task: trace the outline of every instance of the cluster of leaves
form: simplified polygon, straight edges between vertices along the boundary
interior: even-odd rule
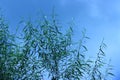
[[[41,80],[45,78],[45,79],[58,80],[106,80],[108,75],[113,75],[110,70],[111,70],[111,67],[109,67],[109,64],[107,69],[105,69],[105,75],[103,70],[102,72],[101,70],[107,64],[103,61],[105,54],[103,50],[105,44],[102,42],[98,53],[97,56],[96,60],[92,60],[88,59],[88,61],[85,57],[85,52],[87,51],[87,47],[84,45],[84,41],[89,38],[85,35],[85,31],[83,31],[83,36],[79,42],[80,43],[74,44],[73,45],[72,36],[73,31],[71,26],[66,33],[62,32],[60,27],[57,22],[54,16],[51,20],[50,20],[45,17],[42,21],[38,21],[38,23],[34,23],[31,21],[23,22],[24,24],[22,32],[23,36],[20,38],[16,37],[16,35],[11,35],[8,29],[8,26],[3,19],[2,15],[0,18],[0,80]],[[18,39],[22,42],[16,43]],[[48,72],[48,76],[43,74],[47,74]],[[79,48],[74,48],[76,46]]]
[[[5,80],[10,79],[12,74],[13,74],[15,73],[11,71],[14,71],[15,66],[14,68],[12,67],[16,64],[13,64],[15,59],[13,55],[15,54],[15,45],[13,43],[14,40],[12,35],[10,35],[8,29],[8,25],[4,23],[4,19],[2,17],[1,15],[0,20],[0,80],[3,80],[1,79]]]

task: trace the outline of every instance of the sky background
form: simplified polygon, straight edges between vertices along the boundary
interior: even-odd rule
[[[53,7],[55,7],[55,11],[58,16],[57,17],[58,21],[63,24],[65,28],[68,23],[74,19],[74,24],[75,22],[74,29],[74,34],[75,40],[78,40],[80,37],[81,32],[83,28],[86,28],[87,32],[87,36],[91,37],[89,38],[91,39],[87,40],[86,46],[88,47],[88,55],[91,56],[95,56],[98,51],[99,46],[103,38],[104,38],[104,42],[106,43],[107,47],[105,50],[107,58],[109,59],[110,57],[112,60],[112,64],[114,67],[114,72],[116,76],[114,80],[120,80],[120,38],[120,0],[0,0],[0,7],[2,10],[2,15],[3,13],[7,21],[10,25],[10,29],[13,33],[15,30],[15,28],[18,24],[21,19],[24,18],[26,19],[30,17],[36,19],[41,11],[47,16],[50,16],[52,12]]]

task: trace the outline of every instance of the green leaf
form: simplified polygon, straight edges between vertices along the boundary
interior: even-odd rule
[[[109,72],[108,74],[112,76],[116,76],[114,74]]]

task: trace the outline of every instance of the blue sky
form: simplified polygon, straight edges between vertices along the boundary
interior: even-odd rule
[[[36,15],[42,11],[46,16],[50,16],[52,11],[53,7],[55,7],[55,12],[57,13],[59,21],[64,24],[67,24],[74,18],[75,27],[74,25],[75,36],[75,39],[79,39],[83,27],[85,27],[87,31],[87,35],[92,39],[88,40],[88,41],[86,45],[88,46],[89,54],[91,56],[95,56],[95,55],[97,52],[100,44],[103,38],[105,39],[105,43],[107,44],[107,48],[105,50],[107,57],[112,59],[112,64],[114,67],[115,72],[116,76],[116,80],[120,79],[120,62],[119,64],[120,58],[119,59],[120,53],[120,48],[119,50],[120,44],[120,0],[0,0],[0,8],[2,8],[2,11],[8,22],[11,26],[10,30],[14,32],[15,28],[22,17],[24,18],[28,18],[30,17],[35,18],[39,17]]]

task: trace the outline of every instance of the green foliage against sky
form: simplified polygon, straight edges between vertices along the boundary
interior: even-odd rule
[[[14,35],[10,33],[8,29],[9,27],[2,16],[0,18],[0,80],[43,80],[41,79],[48,80],[108,80],[113,79],[109,76],[111,75],[113,76],[112,71],[111,73],[112,68],[110,64],[109,63],[107,67],[107,63],[104,60],[105,54],[103,50],[105,47],[105,45],[103,41],[98,49],[100,50],[99,51],[95,60],[91,59],[87,59],[85,53],[88,51],[86,46],[84,45],[84,41],[85,41],[90,38],[88,38],[85,33],[86,32],[84,29],[82,33],[83,35],[76,45],[72,40],[73,30],[70,24],[68,31],[64,32],[62,30],[63,27],[60,27],[54,16],[50,19],[46,19],[45,16],[42,20],[38,20],[35,24],[31,20],[25,21],[24,21],[20,24],[25,24],[21,26],[23,28],[21,33],[19,33],[23,35],[22,36]],[[20,41],[22,42],[17,42]]]

